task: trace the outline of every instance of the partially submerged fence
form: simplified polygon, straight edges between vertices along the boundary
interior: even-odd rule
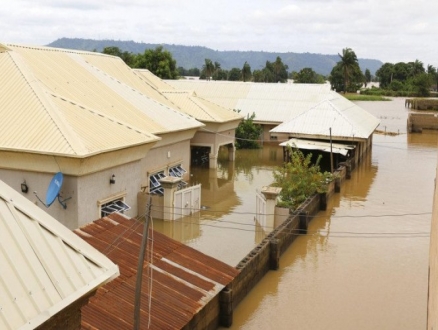
[[[244,258],[239,263],[236,267],[240,272],[235,278],[232,283],[221,292],[220,299],[222,303],[220,319],[220,324],[227,327],[232,325],[232,315],[235,308],[264,276],[270,270],[274,270],[279,269],[280,257],[299,236],[307,233],[308,224],[315,215],[321,210],[325,210],[327,205],[327,200],[333,194],[340,191],[341,185],[344,180],[350,178],[351,168],[349,164],[341,163],[335,174],[336,179],[329,184],[327,193],[323,194],[316,194],[307,199],[298,209],[292,212],[288,218],[268,235]]]

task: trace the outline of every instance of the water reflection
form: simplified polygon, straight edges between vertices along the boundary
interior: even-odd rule
[[[352,179],[344,182],[340,194],[336,194],[330,201],[326,212],[321,212],[309,225],[309,235],[299,237],[282,257],[279,270],[268,274],[235,310],[233,329],[407,329],[425,329],[427,294],[428,236],[435,170],[437,133],[424,131],[423,134],[390,136],[374,135],[373,156],[352,173]],[[358,102],[364,108],[383,120],[380,129],[386,126],[387,131],[406,132],[406,119],[408,111],[404,107],[404,98],[388,102]]]

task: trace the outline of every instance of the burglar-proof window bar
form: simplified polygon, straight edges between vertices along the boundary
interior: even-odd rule
[[[164,194],[164,189],[163,189],[159,180],[165,177],[164,171],[162,171],[150,175],[150,181],[149,179],[150,185],[150,190],[149,190],[151,194],[155,194],[162,195]]]
[[[129,210],[131,207],[121,200],[115,200],[101,205],[101,217],[103,217],[116,212],[123,213],[125,212],[123,211]]]
[[[181,177],[187,172],[186,170],[182,168],[181,164],[174,166],[169,168],[169,175],[175,177]],[[188,183],[184,181],[181,181],[178,185],[178,189],[181,189],[188,185]]]

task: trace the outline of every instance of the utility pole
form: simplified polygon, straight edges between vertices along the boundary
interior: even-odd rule
[[[330,132],[330,157],[331,169],[331,173],[333,173],[333,159],[332,144],[332,131],[331,126],[329,130]]]
[[[141,296],[142,278],[144,261],[145,253],[147,245],[149,224],[151,205],[151,196],[149,198],[146,215],[145,216],[145,222],[143,231],[143,235],[141,244],[140,249],[137,272],[136,287],[135,295],[134,314],[134,330],[140,330],[140,314]]]

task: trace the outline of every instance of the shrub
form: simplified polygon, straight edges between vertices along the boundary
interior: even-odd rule
[[[280,195],[281,201],[279,205],[283,207],[288,207],[292,209],[295,209],[310,196],[316,193],[327,192],[328,184],[334,177],[332,173],[328,172],[321,172],[319,164],[323,155],[319,155],[316,162],[313,165],[311,161],[312,155],[310,152],[306,157],[299,149],[290,148],[290,161],[286,163],[281,167],[276,168],[273,173],[274,179],[273,186],[280,187],[282,188]]]

